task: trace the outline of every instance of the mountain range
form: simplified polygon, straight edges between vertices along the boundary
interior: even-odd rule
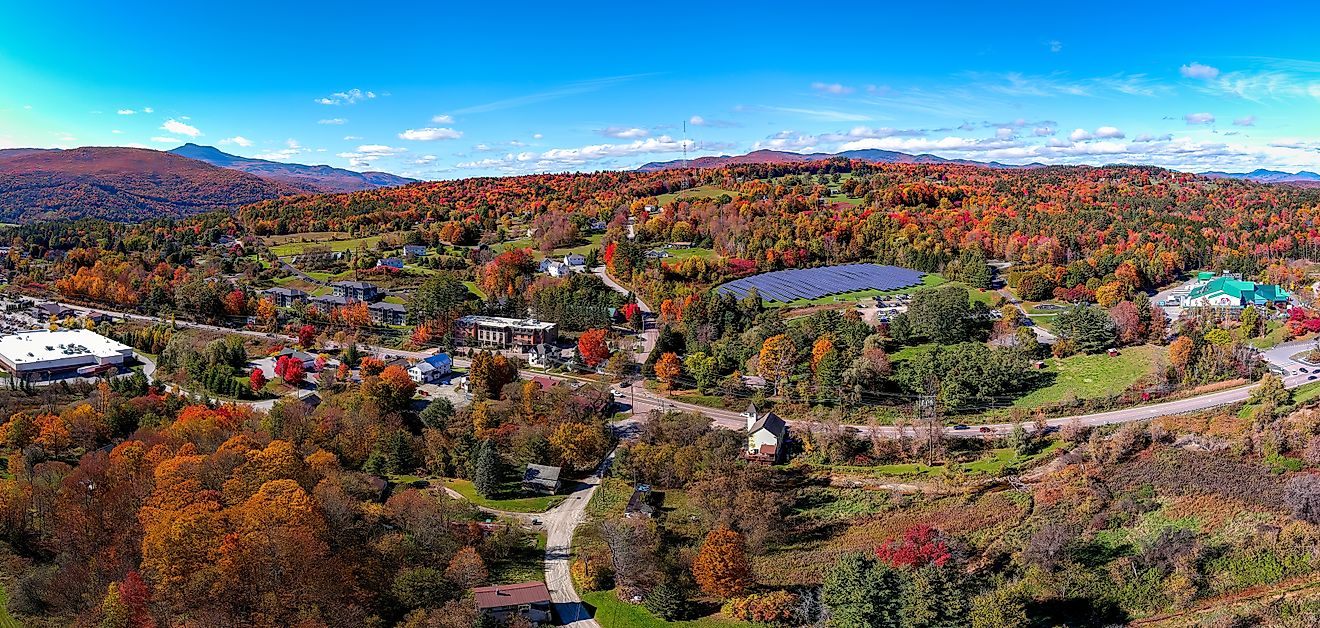
[[[759,150],[740,155],[707,156],[686,160],[676,160],[660,162],[651,162],[641,166],[636,170],[647,172],[687,167],[700,168],[714,168],[732,165],[759,163],[794,163],[825,160],[835,158],[853,159],[873,163],[954,164],[1010,169],[1031,168],[1044,166],[1038,163],[1018,165],[957,159],[948,159],[929,154],[913,154],[877,149],[863,149],[831,153],[798,153],[770,150]]]
[[[215,147],[187,143],[168,152],[224,168],[236,170],[302,188],[310,192],[347,192],[405,185],[418,180],[381,172],[357,172],[325,165],[305,165],[242,157],[223,152]]]
[[[1203,176],[1214,178],[1226,178],[1243,179],[1265,183],[1284,183],[1304,185],[1320,185],[1320,174],[1308,171],[1301,171],[1294,173],[1264,169],[1258,169],[1245,173],[1231,173],[1216,171],[1203,172]]]

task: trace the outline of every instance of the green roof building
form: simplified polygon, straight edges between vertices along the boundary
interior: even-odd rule
[[[1195,287],[1188,293],[1183,302],[1184,307],[1241,308],[1251,305],[1262,306],[1287,304],[1291,294],[1279,286],[1240,280],[1227,276],[1222,276],[1210,280],[1205,284]]]

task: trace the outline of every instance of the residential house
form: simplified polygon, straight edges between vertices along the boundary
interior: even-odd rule
[[[605,231],[607,228],[607,223],[602,220],[596,219],[590,221],[588,226],[589,230],[594,231]]]
[[[485,347],[508,348],[529,348],[539,344],[554,344],[558,336],[557,323],[545,322],[534,319],[520,319],[470,315],[459,318],[455,323],[453,330],[455,341],[459,343]]]
[[[655,502],[655,494],[650,486],[645,484],[639,484],[635,488],[625,508],[625,518],[654,518],[658,512]]]
[[[785,421],[772,412],[761,414],[755,406],[750,405],[743,414],[747,421],[747,445],[744,457],[754,461],[768,463],[779,463],[784,461],[787,430]]]
[[[564,264],[566,265],[575,272],[583,272],[586,268],[586,257],[577,253],[570,253],[564,257]]]
[[[560,351],[557,347],[546,344],[539,344],[532,347],[528,353],[528,362],[531,366],[544,368],[557,366],[561,357]]]
[[[406,321],[406,309],[404,305],[395,303],[381,302],[376,302],[368,306],[368,308],[372,321],[378,324],[391,325],[403,325]]]
[[[551,495],[557,493],[561,486],[560,477],[561,471],[560,467],[532,464],[528,464],[522,479],[522,487],[524,492]]]
[[[427,247],[422,245],[403,245],[403,252],[405,256],[420,257],[424,257],[428,255],[429,251]]]
[[[541,263],[539,268],[540,272],[545,273],[553,277],[563,277],[568,275],[570,271],[569,266],[565,264],[547,257]]]
[[[670,255],[668,251],[661,249],[653,249],[645,251],[645,257],[652,259],[661,259],[668,258]]]
[[[274,358],[277,360],[282,357],[288,356],[292,359],[296,359],[302,362],[303,367],[305,372],[311,372],[315,367],[317,356],[310,353],[292,348],[285,348],[275,354]]]
[[[438,381],[452,372],[453,362],[451,357],[446,353],[442,353],[425,358],[410,366],[407,371],[411,379],[418,384],[431,383]]]
[[[286,308],[293,307],[295,303],[306,302],[308,298],[308,293],[295,288],[281,287],[272,287],[261,292],[262,296],[270,301],[278,307]]]
[[[381,296],[381,292],[377,286],[368,282],[360,281],[340,281],[331,283],[334,295],[345,297],[352,300],[368,302],[372,302],[377,300]]]
[[[404,261],[397,257],[378,258],[377,267],[381,267],[399,271],[403,270],[404,266]]]
[[[482,615],[501,625],[507,624],[512,618],[519,617],[536,626],[552,623],[551,610],[552,606],[550,594],[544,582],[526,582],[515,584],[499,585],[473,588],[473,593],[477,608]]]

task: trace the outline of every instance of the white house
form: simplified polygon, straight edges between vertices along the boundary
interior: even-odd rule
[[[570,253],[564,257],[564,262],[571,270],[578,271],[584,270],[586,265],[586,257],[577,253]]]
[[[787,427],[786,422],[771,411],[763,415],[751,404],[742,415],[747,419],[747,429],[748,437],[746,455],[749,459],[773,463],[784,461]]]
[[[546,257],[541,263],[539,268],[540,272],[545,273],[553,277],[562,277],[567,275],[570,271],[568,265]]]
[[[441,353],[421,360],[409,367],[408,372],[411,379],[417,383],[432,383],[451,373],[453,364],[452,358],[446,353]]]

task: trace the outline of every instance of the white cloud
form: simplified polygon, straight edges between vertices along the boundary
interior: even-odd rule
[[[1148,134],[1140,134],[1131,141],[1134,143],[1163,142],[1172,140],[1172,134],[1167,134],[1159,136],[1155,136]]]
[[[493,150],[492,147],[485,143],[481,143],[473,146],[473,150],[477,152],[487,152]]]
[[[1154,81],[1144,74],[1117,74],[1109,76],[1078,79],[1071,79],[1062,74],[1033,75],[1012,72],[1003,74],[967,73],[968,77],[974,80],[981,89],[1012,97],[1101,96],[1116,93],[1127,95],[1156,96],[1168,92],[1169,88]]]
[[[1008,139],[1012,138],[1017,134],[1013,128],[1005,127],[1000,128],[996,129],[996,138],[1001,139]]]
[[[438,124],[451,124],[454,122],[454,118],[450,115],[444,114],[440,114],[432,117],[432,122]]]
[[[363,137],[353,135],[343,136],[343,140],[348,141],[359,141],[363,139]]]
[[[775,112],[796,114],[818,120],[838,122],[860,122],[872,120],[870,116],[863,114],[858,114],[833,110],[825,110],[785,107],[762,107],[763,110]],[[754,110],[759,108],[749,108]]]
[[[149,114],[154,113],[154,109],[150,107],[144,107],[142,110],[143,113]]]
[[[1188,113],[1184,117],[1185,122],[1189,125],[1202,125],[1213,124],[1215,121],[1215,116],[1212,114],[1207,112]]]
[[[300,143],[295,138],[290,138],[285,141],[286,149],[270,150],[253,156],[258,159],[277,160],[283,160],[290,159],[300,154],[311,152],[309,149],[302,147]]]
[[[543,134],[539,133],[535,133],[532,137],[537,140],[543,139]]]
[[[1198,62],[1194,62],[1180,67],[1180,73],[1183,77],[1188,78],[1211,80],[1216,78],[1220,75],[1220,70],[1214,67],[1202,64]]]
[[[1057,132],[1057,128],[1046,126],[1038,127],[1033,130],[1034,135],[1043,137],[1046,136],[1052,136]]]
[[[118,129],[115,129],[111,130],[112,135],[113,134],[121,134],[124,132],[123,131]]]
[[[250,147],[253,143],[252,141],[242,136],[233,136],[235,137],[222,139],[218,142],[223,145],[230,144],[234,144],[243,147]]]
[[[698,115],[693,115],[687,122],[694,126],[701,126],[719,128],[727,128],[739,126],[737,123],[727,120],[713,119],[708,119]]]
[[[328,119],[324,119],[318,120],[317,124],[324,125],[343,125],[348,121],[344,118],[330,118]]]
[[[1057,40],[1052,40],[1047,42],[1047,46],[1052,53],[1059,53],[1063,49],[1063,45],[1061,41]]]
[[[651,133],[645,129],[634,127],[608,127],[597,131],[600,135],[620,139],[633,139],[648,137]]]
[[[438,128],[429,127],[418,129],[410,129],[398,134],[399,139],[419,141],[454,140],[462,137],[463,133],[450,128]]]
[[[165,143],[180,144],[184,142],[184,140],[172,137],[155,136],[150,138],[150,141],[157,143]]]
[[[1097,128],[1094,134],[1096,138],[1113,139],[1122,138],[1126,135],[1119,129],[1112,126],[1104,126]]]
[[[373,99],[378,96],[372,91],[365,91],[355,88],[346,91],[334,93],[327,97],[317,98],[314,102],[324,105],[351,105],[364,100]]]
[[[1092,139],[1092,134],[1088,131],[1081,128],[1076,128],[1069,136],[1070,139],[1075,142]]]
[[[131,109],[120,109],[115,112],[119,115],[135,115],[138,111]]]
[[[1253,115],[1249,115],[1243,117],[1235,118],[1232,123],[1236,126],[1241,126],[1245,127],[1254,126],[1257,118]]]
[[[407,149],[374,144],[358,146],[355,151],[338,153],[337,156],[348,160],[349,164],[354,167],[369,167],[371,163],[380,159],[398,155],[407,151]]]
[[[684,141],[665,135],[625,143],[592,145],[573,148],[557,148],[540,152],[526,151],[456,164],[457,169],[490,169],[510,173],[545,172],[580,169],[591,164],[607,163],[613,160],[631,158],[649,154],[676,154],[682,152]],[[689,154],[733,148],[729,145],[688,141]]]
[[[811,86],[813,90],[835,95],[844,95],[849,94],[855,91],[853,87],[848,86],[838,83],[813,82]]]
[[[690,117],[689,123],[695,126],[702,126],[706,124],[705,120],[702,116],[698,115],[694,115]]]
[[[183,123],[171,118],[162,125],[159,129],[178,135],[185,135],[191,138],[197,138],[201,133],[196,127]]]

